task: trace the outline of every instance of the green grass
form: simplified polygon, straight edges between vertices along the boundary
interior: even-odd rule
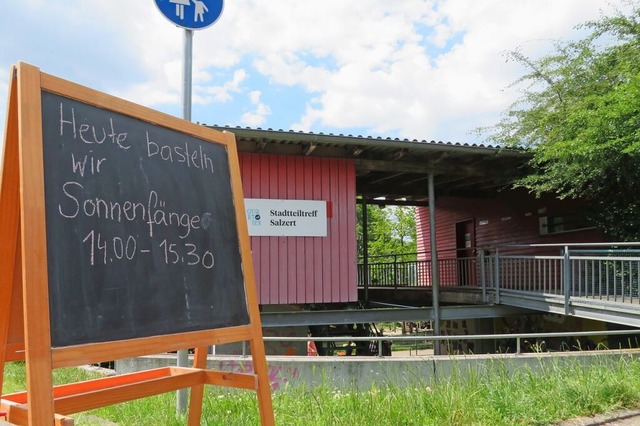
[[[414,341],[410,342],[398,341],[394,341],[391,346],[392,352],[398,351],[419,350],[434,349],[433,341]]]
[[[288,386],[273,393],[273,404],[277,424],[282,425],[456,425],[545,425],[576,416],[593,414],[623,408],[640,406],[640,361],[623,355],[614,361],[599,358],[588,367],[572,359],[540,364],[531,369],[523,368],[517,372],[509,371],[500,359],[485,364],[481,369],[467,369],[460,364],[449,376],[408,389],[382,385],[366,390],[336,389],[325,386],[309,389],[302,386]],[[103,408],[74,416],[78,425],[95,425],[97,416],[122,425],[185,425],[186,418],[175,413],[175,392],[165,394]],[[203,406],[202,425],[259,425],[259,416],[255,393],[208,386]],[[4,392],[11,392],[25,387],[23,363],[8,363],[6,369]],[[56,370],[55,382],[84,380],[95,376],[78,369]]]

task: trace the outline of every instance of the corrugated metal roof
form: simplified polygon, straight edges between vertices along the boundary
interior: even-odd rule
[[[350,158],[355,161],[357,194],[368,198],[385,197],[389,199],[403,199],[411,201],[427,200],[428,173],[432,171],[435,177],[436,195],[484,196],[508,185],[515,177],[523,175],[525,166],[531,154],[525,151],[491,146],[432,141],[330,134],[253,128],[210,126],[215,129],[235,133],[239,152],[255,152],[265,154],[298,155],[303,156]]]

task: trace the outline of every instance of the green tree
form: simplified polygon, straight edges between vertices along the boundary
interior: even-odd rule
[[[388,206],[383,208],[373,205],[367,205],[368,243],[369,256],[381,256],[399,254],[416,253],[416,234],[415,211],[414,207],[400,206]],[[357,210],[357,235],[358,255],[361,259],[363,255],[363,244],[362,205],[358,203]]]
[[[508,60],[516,60],[530,71],[513,84],[523,88],[521,98],[507,110],[498,124],[490,129],[480,129],[483,133],[491,132],[489,140],[512,147],[523,147],[532,150],[531,173],[515,183],[537,194],[552,193],[561,198],[584,199],[591,205],[590,217],[610,238],[626,240],[640,240],[640,3],[636,0],[623,3],[630,6],[628,14],[618,11],[612,16],[605,16],[577,27],[590,33],[583,40],[555,43],[553,53],[536,60],[527,57],[519,50],[508,52]]]

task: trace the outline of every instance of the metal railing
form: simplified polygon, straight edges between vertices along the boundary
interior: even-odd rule
[[[440,286],[474,286],[483,288],[483,294],[488,289],[493,289],[498,297],[500,290],[512,290],[564,296],[566,306],[574,297],[628,304],[640,304],[640,243],[534,244],[476,248],[477,255],[472,257],[460,257],[453,251],[439,253]],[[432,285],[430,255],[418,253],[416,257],[426,260],[406,260],[400,256],[389,256],[379,261],[373,257],[368,264],[369,285],[373,287],[428,287]],[[358,286],[364,286],[364,265],[360,263],[358,271]]]
[[[398,254],[371,256],[367,265],[368,281],[370,286],[395,287],[413,287],[421,285],[420,283],[430,282],[429,278],[430,274],[430,262],[416,260],[421,253],[408,253],[406,254]],[[358,285],[363,287],[365,274],[365,265],[362,263],[358,263]]]
[[[640,250],[636,249],[639,243],[617,243],[615,244],[527,245],[507,246],[497,249],[493,257],[495,264],[495,275],[497,279],[493,284],[497,292],[503,289],[564,296],[565,308],[576,298],[626,304],[640,304],[639,292],[640,274]],[[546,254],[536,254],[535,251],[555,251],[559,254],[554,255]],[[524,250],[524,254],[517,253]]]
[[[560,338],[564,337],[569,338],[597,336],[634,335],[640,334],[640,330],[634,330],[581,331],[534,333],[487,334],[469,335],[448,335],[444,336],[424,335],[402,336],[369,336],[363,337],[343,336],[321,337],[282,337],[284,336],[271,337],[265,336],[263,341],[288,342],[306,342],[310,340],[317,342],[377,342],[378,347],[382,347],[383,342],[411,342],[415,341],[420,342],[433,342],[434,346],[438,342],[447,342],[459,340],[515,340],[516,344],[516,348],[515,353],[519,354],[523,353],[523,341],[529,341],[538,342],[538,339],[545,338]],[[382,351],[379,351],[378,357],[383,357]],[[618,348],[606,348],[609,349],[620,349]],[[576,349],[582,349],[577,346]]]

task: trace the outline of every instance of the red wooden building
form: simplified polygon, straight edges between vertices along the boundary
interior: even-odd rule
[[[241,152],[240,157],[241,173],[245,198],[297,200],[317,200],[326,202],[327,237],[293,236],[251,236],[251,242],[256,280],[259,288],[260,303],[268,305],[312,304],[353,302],[357,300],[356,273],[356,191],[354,162],[349,159]]]
[[[605,241],[603,235],[587,223],[584,212],[587,207],[582,203],[571,200],[561,200],[550,197],[537,198],[521,190],[511,189],[476,197],[442,196],[436,199],[435,223],[438,258],[447,266],[446,259],[470,259],[478,256],[478,250],[484,250],[488,253],[502,246],[511,245],[573,243]],[[430,224],[428,208],[417,207],[417,241],[420,260],[427,260],[430,249]],[[477,281],[472,276],[475,272],[459,266],[440,271],[440,286],[467,285]],[[428,277],[422,280],[421,284],[430,285]],[[539,247],[537,253],[542,254]]]
[[[484,236],[483,231],[494,227],[496,214],[504,222],[504,216],[517,217],[510,207],[500,208],[490,198],[511,181],[519,172],[519,167],[529,158],[526,153],[493,147],[422,141],[396,140],[356,136],[330,135],[285,131],[215,127],[219,130],[227,130],[236,134],[245,198],[280,200],[313,200],[326,202],[327,236],[251,236],[251,243],[261,305],[298,305],[348,304],[358,302],[356,231],[356,202],[426,206],[429,201],[429,183],[431,179],[434,200],[443,200],[442,206],[436,201],[437,211],[439,248],[455,248],[456,228],[462,227],[466,220],[474,217],[472,236],[480,242],[496,243],[498,236]],[[429,249],[427,222],[420,220],[420,248]],[[490,220],[492,226],[482,227],[485,220]],[[511,240],[513,235],[505,234],[504,238]],[[465,206],[476,212],[464,211]],[[522,240],[531,234],[522,234]]]
[[[503,244],[602,241],[600,233],[584,227],[582,204],[552,199],[538,199],[522,191],[510,189],[513,179],[521,175],[530,155],[523,151],[484,146],[422,141],[396,140],[366,137],[212,126],[236,134],[256,278],[266,335],[305,336],[307,327],[331,324],[356,324],[433,318],[435,328],[445,334],[463,330],[467,333],[492,332],[501,327],[488,319],[518,315],[528,316],[531,311],[505,306],[483,306],[488,310],[479,317],[472,316],[479,311],[456,311],[452,315],[463,315],[460,329],[447,320],[440,325],[440,304],[483,303],[473,292],[439,295],[439,287],[468,285],[470,275],[461,274],[460,258],[477,256],[479,249]],[[416,206],[418,247],[427,261],[436,252],[438,260],[452,259],[454,272],[441,271],[438,286],[432,287],[429,270],[406,299],[398,301],[396,292],[383,289],[372,298],[366,273],[359,289],[356,238],[356,203]],[[276,225],[297,223],[303,216],[314,216],[315,221],[301,233],[270,229],[267,233],[252,234],[252,224],[263,225],[273,221]],[[271,353],[299,354],[304,348],[281,344],[267,349]],[[316,202],[313,212],[295,206]],[[289,206],[282,209],[267,207],[281,204]],[[471,297],[466,302],[458,296]]]
[[[492,246],[506,244],[564,243],[601,241],[602,235],[587,224],[584,217],[585,206],[581,203],[570,200],[561,200],[549,197],[537,198],[521,190],[510,190],[497,193],[489,197],[479,197],[467,198],[448,196],[438,197],[435,220],[437,224],[436,233],[439,250],[452,252],[456,249],[462,251],[469,248]],[[428,250],[429,232],[428,226],[429,220],[427,208],[418,208],[418,241],[419,251]]]

